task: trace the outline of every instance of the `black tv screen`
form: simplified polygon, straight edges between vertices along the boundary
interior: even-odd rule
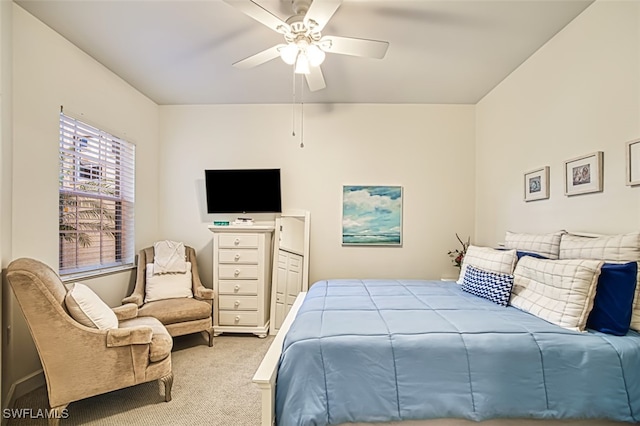
[[[281,213],[281,196],[280,169],[216,169],[214,170],[205,170],[205,182],[208,213]]]

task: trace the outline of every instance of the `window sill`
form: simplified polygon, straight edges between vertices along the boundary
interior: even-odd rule
[[[82,272],[71,273],[63,275],[60,275],[61,281],[64,283],[85,279],[95,278],[134,269],[137,267],[133,264],[124,265],[101,269]]]

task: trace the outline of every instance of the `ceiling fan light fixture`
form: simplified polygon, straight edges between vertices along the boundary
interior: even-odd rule
[[[322,64],[326,56],[325,52],[321,49],[315,44],[310,44],[306,50],[306,54],[308,58],[310,66],[318,66]]]
[[[280,56],[285,63],[289,65],[294,65],[298,56],[299,52],[298,47],[294,44],[289,44],[279,49]]]
[[[309,64],[309,60],[306,55],[302,52],[300,52],[298,56],[296,61],[294,73],[299,74],[309,74],[310,72]]]

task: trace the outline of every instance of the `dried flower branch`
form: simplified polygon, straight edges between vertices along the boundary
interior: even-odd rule
[[[452,261],[455,266],[459,268],[462,266],[463,259],[470,244],[470,236],[465,243],[456,232],[456,238],[460,243],[462,247],[461,249],[456,249],[448,251],[448,255],[452,258]]]

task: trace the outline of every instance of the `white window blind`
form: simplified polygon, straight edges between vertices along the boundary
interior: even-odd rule
[[[59,174],[59,269],[61,275],[93,273],[102,273],[110,269],[134,265],[134,177],[135,147],[130,143],[62,113],[60,117]]]

